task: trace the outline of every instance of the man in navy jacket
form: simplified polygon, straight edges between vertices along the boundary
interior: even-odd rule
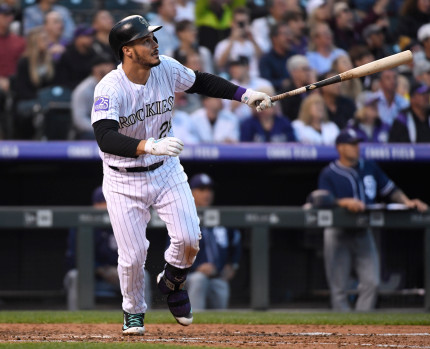
[[[348,129],[341,132],[336,139],[336,148],[339,154],[339,159],[330,163],[320,174],[317,188],[327,190],[336,198],[338,206],[343,207],[352,212],[360,212],[365,210],[367,205],[375,203],[377,199],[381,197],[393,202],[404,204],[408,208],[423,211],[427,210],[427,205],[419,199],[409,199],[381,169],[375,162],[365,160],[360,158],[359,142],[362,140],[353,129]],[[354,270],[358,278],[358,298],[354,308],[359,311],[369,311],[374,309],[377,298],[378,287],[380,282],[379,265],[379,257],[372,232],[368,228],[350,229],[343,229],[335,227],[329,227],[324,229],[324,252],[326,275],[330,289],[332,309],[339,311],[346,311],[350,310],[347,294],[350,272]]]

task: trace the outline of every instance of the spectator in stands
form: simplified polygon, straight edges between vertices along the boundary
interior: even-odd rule
[[[15,82],[16,113],[15,124],[15,137],[19,139],[30,139],[34,137],[35,129],[34,121],[36,122],[35,115],[37,104],[38,91],[44,87],[51,86],[55,80],[55,69],[51,54],[48,49],[48,37],[46,32],[42,26],[31,29],[27,36],[27,45],[26,50],[18,63]]]
[[[363,88],[360,79],[352,79],[350,80],[344,81],[340,83],[341,87],[340,91],[341,95],[342,95],[353,100],[362,92]],[[341,55],[336,58],[333,62],[332,67],[332,71],[339,74],[354,68],[351,60],[349,55]]]
[[[91,73],[91,61],[96,54],[92,46],[94,41],[95,30],[91,27],[83,24],[76,27],[73,41],[67,46],[57,65],[58,79],[58,83],[63,86],[67,86],[68,88],[73,89]]]
[[[365,45],[357,45],[349,50],[349,57],[350,57],[354,67],[360,66],[366,64],[375,60],[373,55]],[[360,79],[364,90],[368,90],[375,91],[379,88],[379,81],[376,74],[372,74],[361,78]]]
[[[338,83],[337,84],[333,84],[322,87],[320,90],[325,106],[329,120],[332,121],[341,129],[345,127],[349,119],[353,118],[356,108],[355,103],[353,99],[341,95],[342,84]],[[334,71],[330,71],[325,74],[321,75],[318,80],[329,78],[338,74]]]
[[[220,99],[204,96],[203,99],[203,108],[197,110],[193,113],[191,115],[196,126],[200,144],[201,143],[234,143],[239,141],[239,123],[237,117],[230,111],[223,109],[222,102]]]
[[[250,65],[250,76],[259,76],[258,61],[261,56],[262,52],[255,40],[250,30],[249,24],[250,18],[249,10],[245,7],[239,7],[234,9],[233,14],[233,19],[231,25],[231,33],[229,37],[219,42],[215,47],[214,60],[219,72],[227,72],[228,68],[227,65],[228,61],[237,59],[240,56],[245,56],[248,58]]]
[[[118,260],[117,245],[112,228],[95,228],[93,231],[95,255],[95,281],[96,279],[95,290],[96,294],[101,293],[115,296],[120,296],[120,283],[117,270]],[[77,233],[75,229],[71,229],[68,236],[67,243],[67,248],[65,258],[66,274],[64,278],[64,285],[66,290],[68,310],[78,310],[78,271],[76,268],[76,253]],[[92,204],[95,209],[106,210],[107,205],[103,193],[101,185],[95,189],[92,194]],[[145,297],[147,305],[151,304],[151,291],[150,278],[145,268]]]
[[[195,15],[195,23],[198,29],[198,41],[201,45],[207,47],[213,54],[215,49],[216,44],[229,36],[231,23],[233,16],[233,10],[237,7],[246,5],[246,0],[196,0]]]
[[[292,36],[291,45],[291,49],[298,54],[305,55],[307,51],[308,45],[308,39],[306,33],[307,28],[303,13],[302,11],[289,11],[284,14],[283,20],[288,26],[291,30]],[[268,39],[267,42],[271,42]]]
[[[402,111],[393,123],[390,131],[389,140],[390,142],[403,143],[430,143],[430,112],[429,107],[430,87],[416,81],[411,87],[410,96],[410,107],[406,110]]]
[[[292,33],[287,24],[281,22],[281,23],[275,25],[270,28],[270,38],[272,43],[272,47],[269,52],[265,53],[261,58],[259,64],[260,76],[270,81],[275,88],[276,92],[284,92],[290,83],[289,79],[290,77],[286,65],[287,60],[296,53],[291,49],[292,39]]]
[[[403,74],[398,74],[398,78],[397,79],[398,83],[397,84],[397,88],[396,92],[405,99],[409,102],[410,96],[409,94],[411,85],[410,79],[409,79]]]
[[[381,71],[379,81],[380,86],[379,93],[381,97],[378,103],[378,109],[381,120],[391,126],[394,120],[400,112],[402,110],[408,107],[409,105],[408,101],[397,93],[397,76],[398,74],[396,70],[393,69],[389,70]]]
[[[324,23],[328,23],[332,18],[334,0],[308,0],[306,5],[307,19],[307,24],[309,28],[313,27],[318,22]]]
[[[332,309],[336,311],[351,311],[347,292],[349,287],[351,272],[354,271],[359,283],[357,300],[355,306],[356,311],[370,311],[374,309],[377,298],[380,275],[379,258],[372,233],[369,228],[357,229],[344,229],[337,227],[324,228],[324,253],[326,277],[330,288]],[[336,148],[339,154],[339,159],[332,162],[320,172],[318,183],[318,189],[328,191],[335,199],[338,206],[343,207],[352,212],[363,212],[368,204],[375,204],[377,197],[386,198],[392,202],[401,203],[408,207],[424,211],[428,209],[427,205],[418,199],[409,199],[384,173],[375,162],[365,160],[360,157],[359,143],[361,139],[352,129],[342,131],[336,139]]]
[[[309,60],[310,66],[317,71],[318,74],[324,74],[330,70],[334,60],[339,56],[348,54],[344,50],[336,47],[333,42],[333,34],[328,24],[321,22],[316,22],[310,29],[310,41],[309,50],[306,55]]]
[[[195,22],[195,1],[193,0],[176,0],[176,11],[175,22],[177,23],[181,21],[185,20],[189,21],[193,23]]]
[[[230,288],[229,283],[234,277],[239,266],[242,246],[241,241],[241,234],[239,230],[222,226],[209,227],[201,226],[201,239],[199,243],[200,250],[192,267],[186,281],[186,285],[193,311],[199,311],[207,309],[227,309],[230,297]],[[212,205],[214,198],[214,184],[212,179],[205,173],[201,173],[193,176],[190,180],[190,186],[197,208],[207,208]]]
[[[268,142],[295,142],[296,138],[295,133],[290,121],[287,116],[281,114],[281,110],[278,104],[274,108],[266,109],[259,113],[254,113],[252,117],[246,119],[241,122],[240,135],[240,142],[257,142],[261,143]],[[269,95],[274,95],[274,90],[271,86],[270,88],[261,88],[258,90],[263,91]]]
[[[69,41],[73,38],[75,27],[75,23],[72,15],[70,11],[65,7],[61,5],[56,4],[57,0],[36,0],[36,4],[29,6],[24,8],[23,16],[23,20],[24,34],[27,35],[32,28],[43,25],[45,16],[48,12],[53,11],[60,13],[63,19],[64,29],[62,38]]]
[[[176,11],[175,0],[157,0],[152,3],[155,12],[155,16],[151,17],[150,22],[163,26],[163,30],[158,32],[156,36],[159,44],[159,54],[173,56],[173,52],[177,49],[179,45],[179,41],[176,35],[175,27],[176,23],[175,24]]]
[[[256,90],[265,89],[269,88],[269,89],[273,90],[272,84],[268,80],[258,77],[254,77],[250,75],[249,66],[249,59],[245,56],[240,56],[235,60],[229,61],[229,74],[232,82],[236,84],[245,88],[250,88]],[[237,117],[240,121],[251,116],[252,115],[252,111],[248,106],[236,101],[227,100],[223,100],[223,104],[225,109],[232,111]],[[242,108],[245,106],[247,108]]]
[[[375,23],[371,24],[364,28],[363,33],[363,38],[369,50],[373,55],[375,59],[380,59],[386,57],[395,53],[393,47],[386,42],[386,37],[385,33],[388,23],[386,27],[382,27],[381,25]]]
[[[401,50],[403,49],[413,41],[417,39],[417,33],[420,27],[430,22],[430,2],[427,0],[405,0],[401,9],[399,17],[397,31],[398,39],[398,43]]]
[[[332,27],[335,45],[347,51],[353,46],[355,45],[364,43],[362,36],[362,32],[365,27],[375,22],[385,15],[386,8],[388,4],[389,0],[377,0],[374,5],[364,18],[358,20],[349,6],[347,2],[336,2],[333,7],[333,16]]]
[[[49,43],[48,47],[54,61],[54,62],[58,61],[61,56],[64,52],[69,41],[63,38],[64,26],[63,19],[60,13],[55,11],[51,11],[46,14],[44,22],[44,27],[47,34]]]
[[[197,30],[193,22],[189,20],[183,20],[176,23],[176,34],[179,40],[179,45],[177,49],[173,52],[173,58],[181,62],[185,62],[186,59],[185,56],[192,52],[197,52],[200,56],[202,64],[202,71],[213,74],[215,70],[212,55],[208,48],[204,46],[199,45],[197,41]]]
[[[201,108],[202,108],[202,96],[198,94],[191,94],[183,92],[175,93],[175,109],[178,111],[183,111],[190,114]],[[197,52],[193,51],[187,52],[185,57],[180,57],[179,61],[184,65],[194,71],[202,71],[203,67],[201,56]]]
[[[14,16],[14,20],[12,22],[10,26],[10,31],[14,34],[18,36],[22,36],[23,29],[22,26],[22,14],[23,14],[21,2],[20,0],[1,0],[0,4],[8,5],[9,7],[13,9]]]
[[[414,62],[413,72],[414,80],[418,81],[428,86],[430,86],[430,61],[425,59],[423,59]]]
[[[363,91],[357,98],[357,110],[354,117],[348,121],[346,128],[349,129],[353,129],[362,140],[363,142],[378,143],[387,143],[388,141],[390,126],[382,122],[378,114],[377,102],[380,100],[380,96],[377,92]]]
[[[175,137],[180,139],[186,144],[195,144],[199,143],[199,138],[197,133],[197,129],[194,122],[189,113],[178,109],[175,106],[175,108],[172,120],[172,126],[174,133]],[[177,93],[175,93],[175,101],[176,97]]]
[[[0,136],[1,138],[2,128],[4,128],[4,133],[8,132],[6,123],[7,101],[11,95],[10,93],[11,89],[11,80],[16,72],[17,67],[17,63],[24,51],[26,46],[25,39],[10,32],[10,27],[14,17],[14,9],[6,4],[1,4],[0,7],[0,85]]]
[[[339,129],[337,125],[328,119],[327,112],[324,105],[324,101],[320,94],[316,93],[312,93],[304,99],[301,105],[298,118],[292,122],[298,142],[306,144],[323,145],[333,145],[337,136],[339,133]]]
[[[420,27],[418,31],[417,36],[419,42],[422,48],[423,49],[418,52],[414,52],[414,63],[416,63],[420,61],[425,61],[429,63],[430,63],[430,23],[427,23]]]
[[[300,9],[293,8],[289,8],[288,2],[284,0],[266,0],[266,6],[268,11],[267,15],[253,20],[251,25],[251,29],[253,36],[261,50],[265,53],[269,51],[272,47],[271,42],[270,31],[270,27],[285,21],[284,17],[289,10],[294,10],[298,11]]]
[[[285,90],[288,91],[307,85],[316,81],[317,80],[315,72],[310,67],[308,59],[303,55],[294,55],[287,60],[287,69],[290,76],[290,84],[286,86]],[[287,98],[283,99],[279,102],[281,106],[283,115],[286,115],[291,120],[295,120],[298,116],[300,107],[303,100],[310,92],[305,92],[307,93],[300,94]]]
[[[92,59],[91,66],[91,74],[85,79],[73,90],[71,103],[72,109],[73,126],[76,133],[75,138],[78,140],[95,140],[94,131],[91,122],[91,111],[94,101],[94,89],[98,82],[108,73],[115,68],[114,62],[110,56],[102,55],[97,55]]]
[[[110,12],[106,10],[98,10],[94,15],[92,21],[92,27],[95,31],[95,35],[93,44],[93,48],[95,52],[99,55],[107,55],[111,57],[113,62],[117,61],[116,60],[113,51],[110,46],[109,41],[109,35],[110,31],[114,25],[114,19]]]

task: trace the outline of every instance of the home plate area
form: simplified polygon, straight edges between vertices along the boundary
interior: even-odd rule
[[[391,348],[411,348],[430,349],[430,328],[426,326],[399,326],[345,325],[341,326],[325,325],[246,325],[224,324],[194,324],[189,327],[182,327],[176,324],[145,324],[146,332],[144,336],[121,336],[121,324],[0,324],[0,343],[33,342],[119,342],[164,343],[177,346],[238,347],[317,348],[356,348],[360,347]]]

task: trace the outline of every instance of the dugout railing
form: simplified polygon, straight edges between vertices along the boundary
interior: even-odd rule
[[[430,312],[430,210],[421,214],[414,210],[389,210],[383,209],[369,210],[362,213],[354,214],[340,208],[332,209],[311,209],[307,210],[300,207],[215,207],[198,211],[203,225],[208,226],[221,225],[240,228],[247,228],[250,232],[250,276],[250,308],[257,310],[265,310],[270,308],[269,293],[269,230],[273,228],[319,229],[331,226],[336,226],[348,228],[367,227],[386,230],[403,228],[409,231],[414,230],[424,231],[423,247],[424,251],[424,309]],[[110,226],[110,222],[107,211],[95,209],[91,207],[1,207],[0,212],[0,228],[32,228],[77,228],[77,267],[79,272],[78,281],[78,309],[91,309],[95,307],[94,284],[94,249],[92,235],[92,228]],[[164,224],[153,211],[148,228],[163,228]]]

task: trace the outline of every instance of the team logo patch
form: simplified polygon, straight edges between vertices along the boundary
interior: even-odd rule
[[[100,111],[105,111],[109,110],[109,97],[105,96],[99,96],[95,98],[94,105],[94,110],[95,112]]]

